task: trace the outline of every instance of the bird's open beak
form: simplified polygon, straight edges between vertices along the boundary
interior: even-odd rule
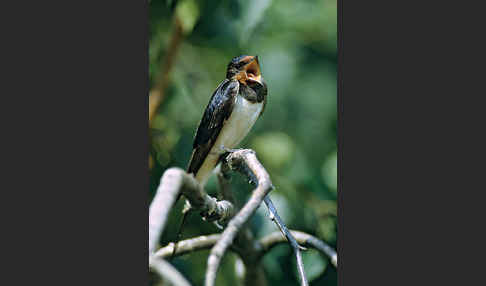
[[[247,79],[248,80],[257,82],[261,84],[262,83],[261,78],[261,72],[258,59],[258,56],[254,56],[256,57],[252,57],[252,58],[246,66],[244,66],[242,72],[241,70],[237,77],[239,81],[246,82]]]

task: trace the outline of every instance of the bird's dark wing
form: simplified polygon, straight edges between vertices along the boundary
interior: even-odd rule
[[[193,152],[186,172],[196,174],[213,146],[225,122],[229,117],[232,111],[239,88],[239,83],[236,81],[225,79],[218,87],[213,94],[209,103],[207,106],[196,133],[193,145]]]

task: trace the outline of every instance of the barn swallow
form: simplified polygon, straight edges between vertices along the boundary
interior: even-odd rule
[[[194,175],[197,181],[204,187],[212,172],[221,159],[223,155],[236,146],[245,138],[259,117],[263,114],[267,100],[267,87],[261,74],[258,56],[252,56],[242,55],[231,60],[227,67],[226,77],[215,90],[206,108],[195,135],[192,153],[187,172]],[[268,194],[264,199],[272,216],[276,221],[281,231],[291,244],[294,250],[299,248],[304,249],[298,243],[279,216]],[[187,210],[184,214],[178,233],[172,255],[176,252],[177,243],[180,239],[182,228],[189,212]]]
[[[262,115],[265,108],[267,97],[267,87],[261,74],[258,56],[252,56],[242,55],[231,60],[227,67],[226,77],[219,85],[214,92],[205,110],[194,139],[193,150],[187,172],[194,175],[197,181],[204,187],[212,172],[220,160],[221,156],[231,149],[236,147],[247,135],[258,118]]]

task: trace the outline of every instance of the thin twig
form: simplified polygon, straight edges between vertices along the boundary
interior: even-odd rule
[[[182,237],[182,232],[186,222],[190,214],[192,213],[190,204],[186,199],[185,203],[182,214],[183,214],[182,220],[179,226],[176,237],[176,242],[175,240],[172,254],[171,259],[174,257],[178,244]]]
[[[323,241],[309,234],[299,231],[291,230],[292,235],[294,236],[299,243],[308,247],[313,248],[319,251],[325,255],[330,259],[332,264],[337,268],[337,254],[335,250]],[[278,244],[286,242],[286,237],[282,236],[280,232],[274,232],[260,239],[260,241],[262,248],[261,252],[259,254],[259,258],[263,257],[268,251]]]
[[[287,228],[283,221],[278,214],[277,211],[270,198],[268,194],[264,199],[264,200],[271,214],[271,218],[277,225],[281,232],[286,238],[291,246],[296,257],[297,267],[301,283],[302,286],[307,286],[308,284],[307,277],[306,279],[302,258],[301,249],[303,249],[296,240]]]
[[[162,278],[166,279],[172,284],[176,286],[190,286],[190,283],[169,263],[162,259],[158,259],[153,257],[149,259],[149,266],[157,272]]]
[[[173,256],[177,256],[200,250],[209,249],[220,239],[221,235],[219,234],[212,234],[205,236],[201,236],[189,239],[179,241],[177,244],[177,249]],[[166,258],[171,256],[173,252],[175,243],[171,243],[166,246],[159,249],[154,255],[154,257],[159,258]]]
[[[265,169],[257,159],[254,151],[246,149],[233,152],[226,157],[229,166],[232,170],[236,170],[254,179],[258,182],[258,186],[252,193],[251,197],[241,210],[231,220],[222,234],[221,238],[212,249],[209,256],[205,280],[205,286],[212,286],[215,284],[216,276],[221,260],[228,248],[232,243],[237,234],[243,226],[254,213],[270,190],[272,189],[272,184],[269,176]]]

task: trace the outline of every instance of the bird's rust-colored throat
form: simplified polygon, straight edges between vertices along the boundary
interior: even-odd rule
[[[241,83],[246,84],[247,80],[249,80],[256,81],[261,83],[261,70],[259,65],[258,58],[257,56],[248,56],[240,60],[245,63],[247,64],[243,66],[243,67],[241,71],[236,75],[236,79]]]

